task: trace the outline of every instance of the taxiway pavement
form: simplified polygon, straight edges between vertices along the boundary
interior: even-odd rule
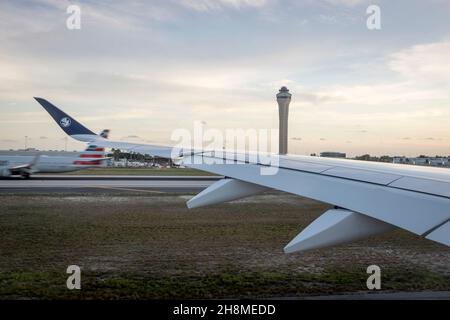
[[[84,176],[56,175],[36,175],[29,179],[4,179],[0,180],[0,192],[16,193],[37,192],[115,192],[119,191],[150,192],[197,192],[207,187],[222,177],[214,176],[100,176],[88,175]]]

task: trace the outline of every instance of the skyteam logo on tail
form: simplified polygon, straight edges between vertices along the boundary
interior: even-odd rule
[[[65,128],[70,126],[71,124],[71,119],[67,117],[65,117],[60,120],[60,125]]]

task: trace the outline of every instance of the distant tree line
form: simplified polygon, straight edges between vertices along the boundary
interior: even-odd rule
[[[393,162],[394,158],[395,157],[384,155],[379,157],[375,156],[372,156],[368,154],[363,154],[365,155],[357,156],[353,159],[367,161],[386,162]],[[433,157],[428,156],[424,155],[420,155],[416,158],[450,158],[450,156],[443,156],[437,155]]]
[[[116,149],[112,148],[110,154],[109,152],[108,157],[112,157],[114,161],[117,161],[121,159],[125,159],[128,161],[144,162],[153,163],[171,164],[171,163],[170,159],[161,158],[149,155],[150,154],[144,154],[129,152],[124,152],[119,149]]]
[[[381,157],[373,156],[369,155],[371,154],[363,154],[365,155],[357,156],[354,158],[357,160],[368,161],[385,162],[389,162],[389,163],[393,162],[393,157],[387,155],[379,156]]]

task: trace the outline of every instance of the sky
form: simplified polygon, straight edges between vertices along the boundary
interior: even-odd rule
[[[289,153],[307,154],[325,151],[342,151],[351,156],[369,153],[373,155],[450,155],[450,0],[201,0],[127,1],[1,0],[0,7],[0,149],[23,148],[27,137],[27,146],[41,149],[60,150],[65,148],[65,135],[32,97],[36,96],[46,98],[94,131],[111,128],[111,139],[140,142],[172,144],[171,135],[177,128],[192,130],[195,121],[202,121],[208,128],[227,129],[270,129],[278,127],[278,109],[275,96],[281,86],[286,85],[292,94],[289,123]],[[74,4],[81,8],[81,29],[69,30],[66,25],[67,7]],[[366,11],[370,4],[380,6],[381,30],[369,30],[366,23],[369,16]],[[69,139],[67,149],[83,149],[83,144]]]

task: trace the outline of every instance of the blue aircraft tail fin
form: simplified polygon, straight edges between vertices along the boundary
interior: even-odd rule
[[[96,134],[91,131],[61,110],[46,100],[41,98],[35,97],[36,101],[38,101],[41,105],[52,117],[61,128],[64,132],[70,136],[77,135],[92,135],[96,136]]]

